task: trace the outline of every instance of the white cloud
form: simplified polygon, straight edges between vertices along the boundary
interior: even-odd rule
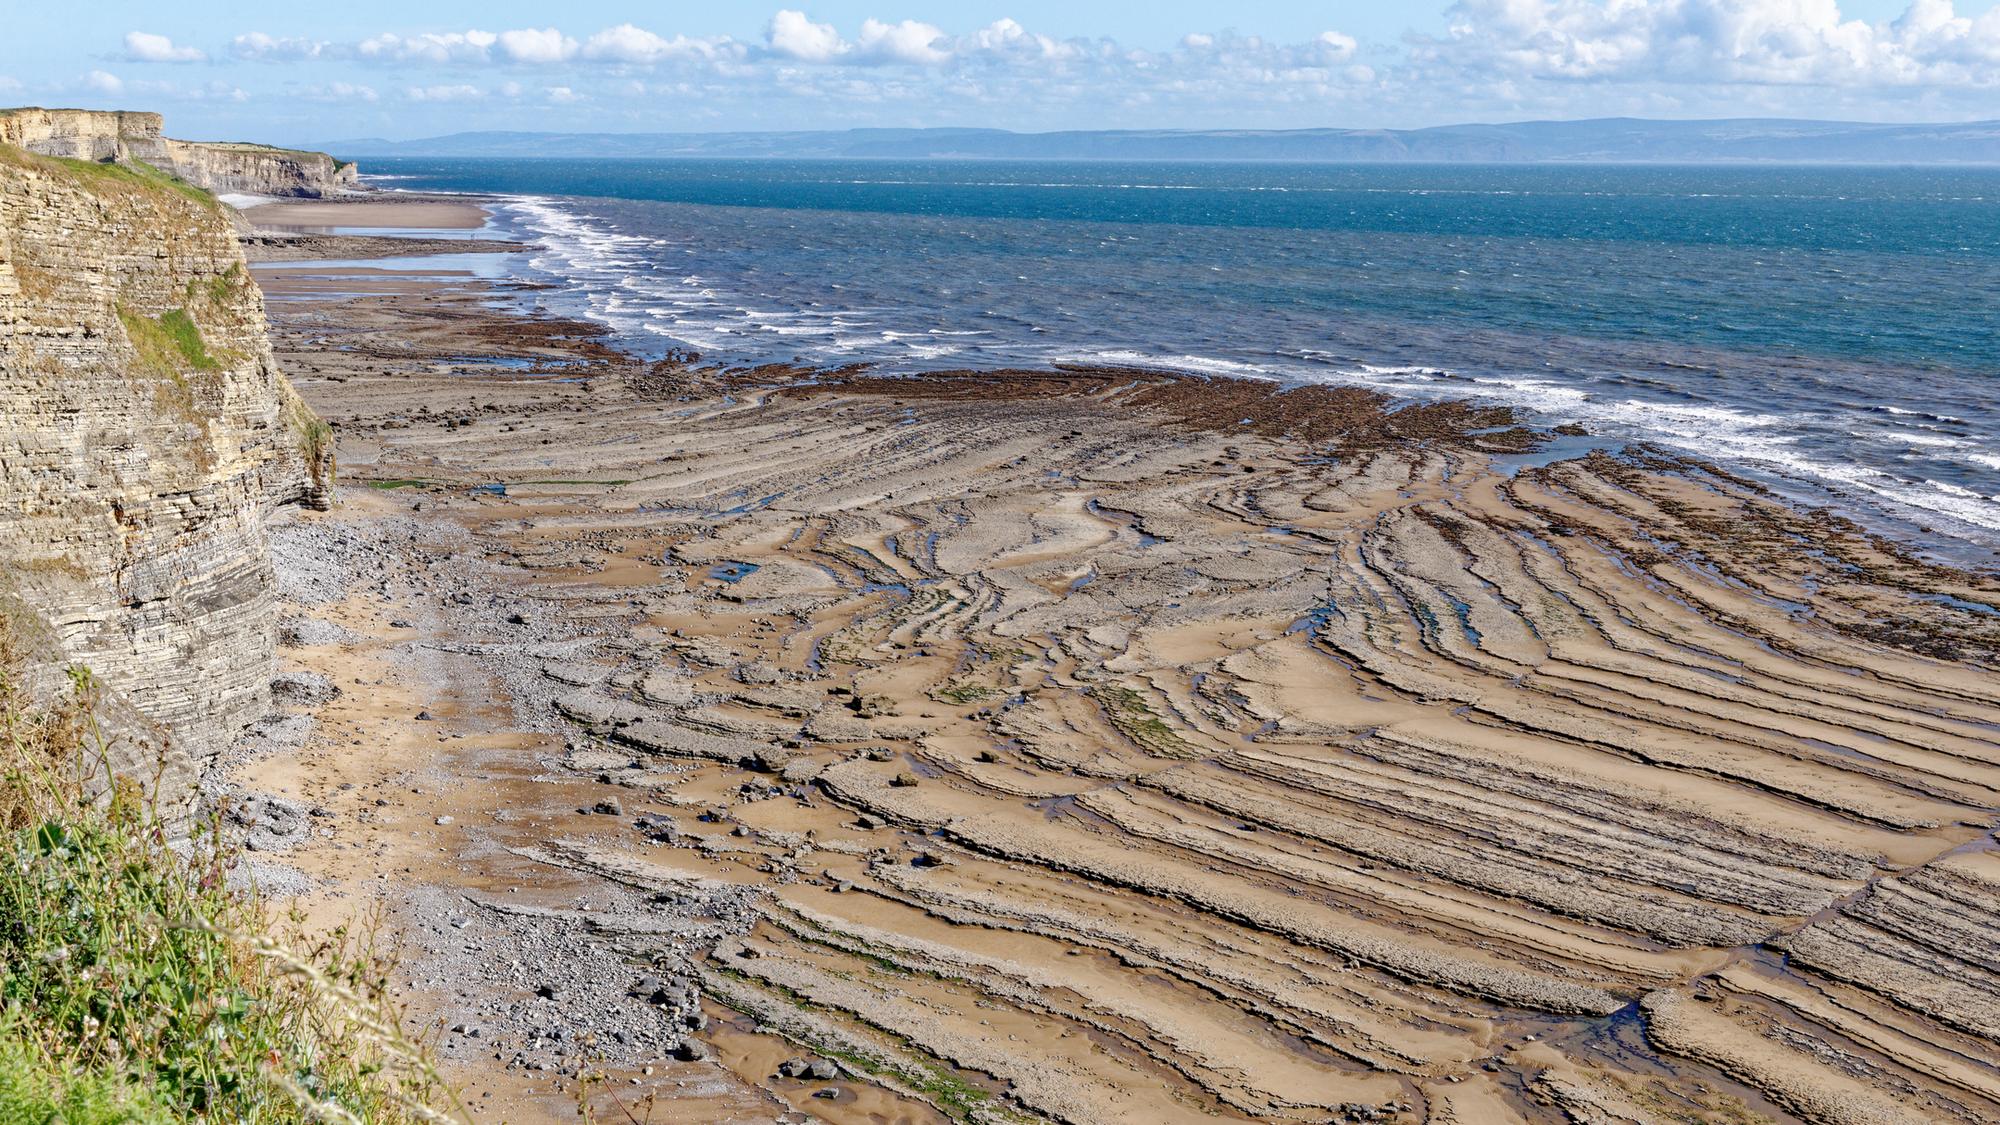
[[[772,19],[767,34],[768,47],[777,54],[807,62],[828,62],[847,52],[850,48],[833,25],[814,22],[802,12],[787,9],[778,11]]]
[[[371,103],[379,101],[379,95],[375,89],[367,85],[342,82],[333,82],[307,87],[301,94],[310,100],[325,102],[348,102]]]
[[[1982,14],[1959,14],[1950,0],[1911,0],[1900,17],[1879,22],[1848,18],[1837,0],[1456,0],[1439,32],[1365,44],[1336,27],[1293,41],[1194,28],[1167,49],[1139,49],[1106,38],[1054,37],[1005,18],[961,31],[913,19],[818,22],[796,8],[776,11],[759,40],[688,36],[624,22],[594,31],[556,26],[497,31],[389,32],[356,42],[330,43],[249,33],[232,40],[229,53],[238,59],[354,60],[415,71],[392,85],[411,100],[563,105],[591,101],[594,118],[638,122],[666,103],[692,118],[775,125],[1005,123],[1027,128],[1144,125],[1275,127],[1333,124],[1417,124],[1448,120],[1600,115],[1991,116],[2000,78],[2000,5]],[[162,39],[141,48],[156,55],[187,50]],[[501,68],[491,81],[473,78],[474,68]],[[530,78],[530,67],[562,67]]]
[[[498,35],[498,44],[502,53],[511,61],[534,64],[546,64],[564,61],[577,52],[577,43],[563,34],[557,28],[506,30]]]
[[[969,36],[972,46],[981,50],[1002,50],[1027,41],[1031,37],[1024,27],[1012,18],[1002,18]]]
[[[231,54],[240,59],[259,61],[294,61],[318,58],[329,49],[330,44],[305,38],[275,37],[262,32],[252,32],[234,37],[231,44]]]
[[[465,84],[439,85],[405,88],[404,95],[410,100],[420,102],[460,102],[477,100],[484,97],[484,91],[477,87]]]
[[[124,81],[117,76],[102,70],[92,70],[82,78],[82,85],[95,92],[110,95],[120,94],[124,89]]]
[[[970,35],[959,38],[954,45],[954,53],[960,57],[981,56],[992,59],[1011,58],[1017,60],[1055,60],[1081,58],[1091,52],[1083,40],[1058,40],[1045,35],[1031,33],[1014,19],[1003,18]]]
[[[586,58],[615,62],[641,64],[655,62],[673,53],[673,42],[651,31],[626,23],[599,31],[588,39],[583,46],[583,53]]]
[[[458,33],[426,33],[405,37],[389,33],[363,40],[355,49],[362,59],[397,62],[466,63],[487,61],[489,50],[499,38],[493,33],[477,30]]]
[[[1344,61],[1353,57],[1358,48],[1358,43],[1352,36],[1336,31],[1322,32],[1316,39],[1317,46],[1333,61]]]
[[[1448,11],[1449,32],[1413,41],[1413,59],[1435,72],[1492,80],[1628,83],[1854,86],[1948,85],[1990,87],[2000,83],[2000,8],[1975,18],[1957,16],[1950,0],[1915,0],[1898,20],[1877,24],[1845,17],[1835,0],[1461,0]]]
[[[0,91],[17,91],[23,88],[23,84],[18,80],[8,76],[0,76]]]
[[[945,41],[944,32],[936,26],[913,20],[905,20],[895,24],[888,24],[872,19],[864,20],[858,40],[859,54],[868,60],[926,65],[944,62],[950,57],[950,52],[939,48],[938,44]]]
[[[668,38],[627,23],[600,31],[584,42],[580,52],[583,58],[613,63],[653,64],[676,59],[712,60],[721,57],[742,55],[741,45],[726,37],[710,38],[692,38],[681,34]]]
[[[178,46],[168,37],[147,32],[133,31],[126,34],[124,42],[127,61],[161,63],[188,63],[204,61],[207,57],[204,52],[194,47]]]

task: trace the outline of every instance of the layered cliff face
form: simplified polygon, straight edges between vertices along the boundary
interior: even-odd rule
[[[0,141],[37,154],[96,162],[140,160],[209,191],[292,197],[320,197],[358,188],[358,173],[354,165],[337,162],[327,154],[249,144],[190,142],[163,137],[163,121],[159,113],[26,108],[0,111]]]
[[[261,295],[248,275],[226,210],[209,196],[148,168],[41,158],[0,144],[0,433],[0,602],[36,636],[45,659],[84,664],[156,729],[114,746],[112,768],[151,779],[159,767],[162,792],[185,792],[196,768],[263,710],[272,660],[271,575],[263,530],[269,512],[285,502],[325,505],[331,476],[331,437],[277,371],[267,341]]]
[[[279,149],[253,145],[188,142],[168,139],[164,141],[166,161],[162,166],[183,179],[214,192],[289,197],[322,197],[358,187],[357,171],[353,164],[340,164],[324,153]]]

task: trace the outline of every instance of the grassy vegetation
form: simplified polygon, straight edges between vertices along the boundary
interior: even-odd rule
[[[310,477],[317,487],[331,489],[337,475],[337,463],[334,455],[335,437],[332,426],[317,415],[291,385],[281,377],[279,387],[283,417],[298,439],[300,453],[306,461]]]
[[[120,1075],[65,1072],[49,1065],[29,1048],[29,1039],[11,1018],[0,1022],[0,1111],[8,1122],[72,1125],[145,1125],[176,1120],[170,1110],[155,1098],[149,1088],[134,1084]]]
[[[212,211],[221,205],[213,195],[190,183],[142,161],[116,162],[98,162],[60,157],[34,157],[38,161],[44,161],[69,171],[85,188],[135,188],[152,192],[171,192]]]
[[[437,481],[419,478],[393,478],[367,481],[368,487],[383,490],[397,490],[414,487],[424,487],[442,483]]]
[[[1168,757],[1185,757],[1193,752],[1193,748],[1147,705],[1146,698],[1136,690],[1117,684],[1099,684],[1089,690],[1114,726],[1134,742],[1154,753]]]
[[[332,453],[334,446],[334,437],[331,425],[315,415],[307,418],[299,424],[301,451],[307,460],[308,468],[314,483],[323,487],[331,486],[336,469]]]
[[[328,155],[322,152],[282,147],[256,142],[224,142],[200,142],[206,148],[270,153],[302,158],[315,158]]]
[[[141,365],[153,374],[174,377],[187,370],[207,372],[220,370],[222,361],[209,353],[198,327],[184,308],[171,309],[156,318],[143,316],[120,305],[118,315],[129,339],[139,354]]]
[[[209,278],[205,284],[194,279],[188,282],[188,295],[191,301],[205,294],[210,306],[217,308],[226,308],[242,286],[249,280],[241,263],[231,263],[225,270]]]
[[[280,920],[226,879],[236,857],[213,832],[177,849],[155,807],[129,778],[109,781],[91,704],[97,689],[87,672],[72,671],[69,690],[51,704],[28,699],[12,621],[0,612],[0,1122],[140,1125],[185,1121],[269,1123],[463,1121],[465,1116],[421,1049],[405,1039],[386,997],[386,968],[365,932],[344,930],[308,938],[296,917]]]
[[[1005,695],[1002,689],[977,683],[957,681],[935,693],[936,698],[956,704],[965,705]]]
[[[196,387],[188,375],[212,375],[221,369],[221,362],[209,353],[199,329],[185,309],[172,309],[156,318],[143,316],[120,305],[116,312],[139,358],[138,370],[159,380],[155,390],[155,405],[161,412],[174,414],[207,432],[210,419],[200,407]],[[194,445],[197,461],[205,467],[209,447],[205,440]]]

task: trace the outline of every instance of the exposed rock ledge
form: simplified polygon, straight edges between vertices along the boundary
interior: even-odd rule
[[[121,720],[110,765],[183,795],[201,762],[264,710],[273,653],[272,576],[265,543],[266,515],[280,503],[326,504],[332,468],[330,431],[298,398],[274,364],[261,297],[246,268],[226,209],[210,197],[145,166],[48,160],[0,143],[0,528],[0,604],[50,681],[68,661],[88,666],[118,698],[103,713]]]
[[[140,160],[211,192],[317,198],[358,189],[358,172],[354,164],[339,162],[327,154],[240,143],[189,142],[164,137],[162,115],[148,112],[29,108],[0,110],[0,141],[37,154],[99,162]]]

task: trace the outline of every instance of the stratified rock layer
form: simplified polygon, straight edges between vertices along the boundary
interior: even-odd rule
[[[250,144],[189,142],[163,137],[161,115],[145,112],[26,108],[0,111],[0,141],[38,154],[96,162],[140,160],[212,192],[317,198],[353,189],[358,185],[357,168],[325,154]]]
[[[372,544],[436,537],[323,606],[344,628],[378,628],[408,668],[462,653],[463,701],[507,700],[524,732],[563,717],[572,813],[513,785],[496,835],[552,875],[481,866],[493,843],[418,839],[488,881],[601,905],[583,873],[685,910],[695,876],[756,889],[735,932],[689,959],[709,999],[791,1039],[786,1054],[831,1056],[955,1120],[1077,1122],[2000,1121],[2000,737],[2000,577],[1933,567],[1827,513],[1802,511],[1728,470],[1638,448],[1539,465],[1501,419],[1442,407],[1388,411],[1370,397],[1116,371],[933,373],[919,380],[765,371],[488,372],[469,395],[451,326],[485,291],[421,303],[286,302],[281,329],[325,376],[305,388],[332,413],[385,514]],[[712,1043],[745,1079],[796,1092],[727,1030]],[[324,718],[326,757],[381,728],[367,712]],[[619,947],[679,965],[693,938],[618,936]],[[507,752],[478,710],[476,785]],[[509,327],[508,340],[549,340],[555,326]]]
[[[224,209],[210,197],[150,170],[38,158],[0,144],[0,442],[0,592],[48,657],[85,665],[157,728],[148,740],[121,740],[113,750],[112,768],[158,778],[167,794],[184,792],[193,768],[264,707],[272,652],[271,575],[262,531],[268,510],[284,502],[323,503],[330,472],[330,438],[281,377],[269,350],[261,295],[250,280]]]

